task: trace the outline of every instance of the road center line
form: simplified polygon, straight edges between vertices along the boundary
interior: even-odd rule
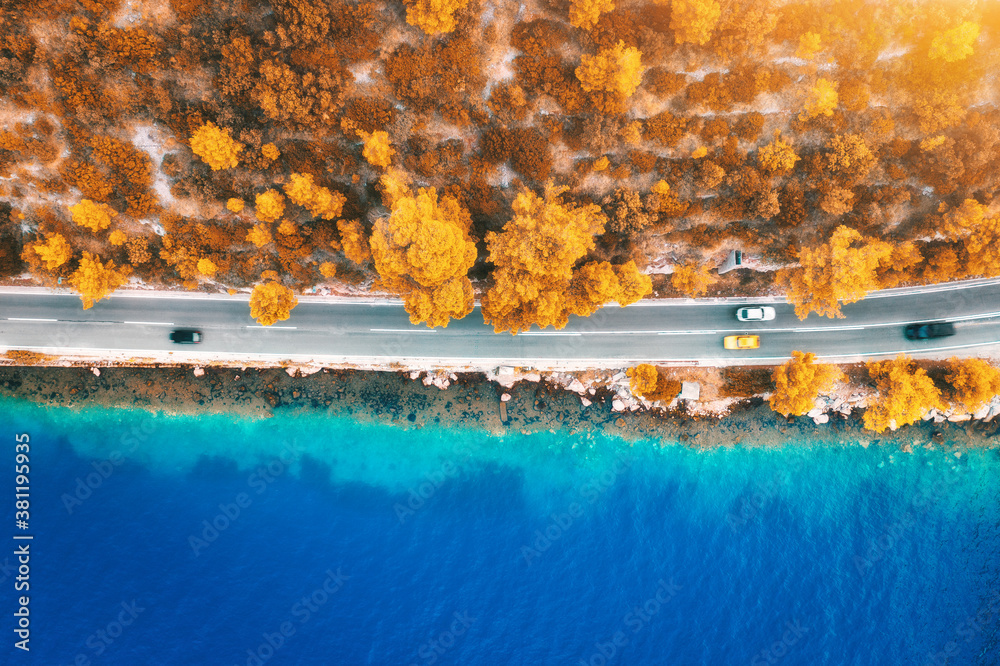
[[[57,322],[60,320],[48,318],[25,318],[11,317],[7,319],[10,321],[41,322]]]
[[[298,327],[290,326],[275,326],[251,325],[247,325],[246,328],[276,329],[287,330],[296,330]]]
[[[372,332],[385,332],[408,333],[437,333],[437,330],[433,329],[391,329],[373,328],[368,330]]]
[[[166,322],[158,322],[136,321],[125,321],[122,323],[129,325],[151,325],[170,326],[174,326],[174,323]]]

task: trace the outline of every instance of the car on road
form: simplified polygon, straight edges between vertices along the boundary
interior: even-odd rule
[[[776,314],[774,308],[769,306],[751,306],[741,308],[737,310],[737,319],[742,322],[763,321],[769,321],[775,319]]]
[[[203,337],[201,331],[193,329],[178,329],[171,332],[169,337],[172,342],[179,344],[197,344],[202,342]]]
[[[724,337],[724,348],[731,350],[756,349],[760,347],[760,337],[756,335],[734,335]]]
[[[954,324],[947,322],[930,322],[907,325],[904,330],[905,337],[910,340],[921,340],[951,336],[955,334],[955,329]]]

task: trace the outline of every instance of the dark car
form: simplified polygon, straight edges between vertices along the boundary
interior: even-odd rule
[[[911,324],[906,326],[905,331],[905,337],[910,340],[921,340],[951,336],[955,334],[955,328],[953,324],[948,322],[930,322],[932,323]]]
[[[180,329],[170,332],[170,338],[172,342],[180,344],[196,344],[202,342],[203,337],[201,331],[192,329]]]

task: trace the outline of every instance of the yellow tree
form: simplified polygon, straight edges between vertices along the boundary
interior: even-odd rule
[[[402,296],[412,323],[427,323],[428,327],[447,326],[450,319],[461,319],[473,310],[473,290],[467,274],[476,261],[477,255],[475,243],[469,235],[471,216],[452,196],[443,196],[439,201],[435,188],[421,188],[416,195],[409,193],[393,171],[383,177],[384,188],[394,193],[391,204],[391,214],[375,222],[370,242],[372,257],[384,287]]]
[[[361,130],[357,130],[357,132],[364,142],[363,153],[364,158],[371,164],[378,167],[386,168],[390,166],[392,156],[396,151],[391,147],[388,133],[384,131],[377,131],[370,133]]]
[[[709,288],[718,281],[717,275],[713,275],[708,265],[697,265],[693,263],[676,265],[671,276],[671,284],[680,292],[695,299],[706,294]]]
[[[980,33],[981,26],[974,22],[966,21],[948,30],[941,31],[934,36],[930,44],[929,55],[930,59],[940,59],[949,63],[963,60],[974,52],[973,46]]]
[[[245,146],[232,138],[230,130],[220,128],[211,122],[207,122],[198,128],[192,136],[190,143],[193,152],[214,170],[218,170],[237,167],[239,161],[238,156]]]
[[[807,32],[800,36],[799,44],[795,54],[796,58],[807,59],[812,59],[821,48],[821,35],[813,32]]]
[[[591,30],[598,22],[600,14],[613,11],[615,7],[614,0],[571,0],[569,12],[569,16],[571,24],[576,27],[585,30]]]
[[[606,113],[616,113],[622,110],[625,102],[635,91],[641,82],[643,70],[641,63],[641,54],[635,47],[627,47],[623,41],[619,41],[616,46],[603,49],[596,55],[582,55],[580,66],[576,68],[575,73],[584,90],[591,93],[596,106]]]
[[[257,247],[260,248],[273,241],[273,237],[270,230],[267,225],[263,223],[259,223],[251,228],[247,235],[246,240],[252,243]]]
[[[334,192],[325,187],[317,186],[314,181],[314,177],[310,174],[293,173],[284,187],[285,193],[294,204],[307,208],[312,215],[323,219],[332,220],[340,215],[346,199],[344,195],[338,192]]]
[[[671,11],[670,28],[675,32],[675,39],[678,44],[687,43],[702,45],[709,41],[721,15],[721,5],[713,0],[671,0]]]
[[[362,265],[370,261],[372,257],[369,243],[365,236],[363,224],[358,220],[339,220],[337,226],[340,236],[341,247],[346,257],[355,264]]]
[[[893,245],[874,238],[864,237],[856,230],[840,225],[834,232],[829,243],[813,248],[804,248],[799,251],[799,266],[780,270],[777,280],[786,287],[788,300],[795,305],[796,315],[802,320],[811,312],[830,317],[843,317],[839,304],[856,302],[879,285],[878,270],[886,265],[893,255]]]
[[[97,203],[88,199],[83,199],[81,202],[69,208],[73,222],[80,226],[87,228],[94,232],[106,229],[111,223],[112,219],[118,213],[105,204],[101,203]]]
[[[775,140],[758,150],[758,161],[764,171],[770,175],[776,175],[791,172],[799,158],[790,144],[777,136]]]
[[[948,362],[948,369],[945,379],[951,386],[953,390],[953,401],[959,404],[970,413],[974,413],[1000,393],[1000,370],[984,360],[975,358],[967,358],[963,359],[951,358]]]
[[[46,269],[52,271],[65,264],[72,257],[73,251],[66,239],[59,233],[46,234],[45,242],[37,241],[27,246],[25,252],[33,252],[42,263]]]
[[[630,380],[630,389],[633,394],[651,401],[670,401],[679,394],[682,384],[678,381],[669,379],[661,373],[657,367],[649,364],[641,364],[632,368],[627,369],[626,373]]]
[[[559,195],[565,190],[548,183],[543,198],[526,189],[519,194],[513,205],[514,217],[506,223],[502,233],[489,232],[486,238],[490,261],[495,267],[491,286],[482,301],[484,319],[498,332],[507,331],[515,334],[536,324],[540,327],[551,326],[561,328],[566,325],[570,314],[586,317],[611,299],[625,306],[652,292],[650,277],[640,273],[633,262],[615,266],[607,262],[588,262],[577,268],[576,263],[595,247],[594,236],[603,232],[607,220],[597,205],[576,206],[562,202]]]
[[[102,299],[127,282],[130,267],[126,266],[117,269],[113,261],[102,263],[100,258],[84,251],[77,269],[69,278],[69,282],[80,295],[85,310],[93,307],[94,303]]]
[[[792,351],[792,359],[774,369],[773,376],[775,387],[769,400],[769,404],[774,411],[786,416],[792,415],[799,416],[807,413],[814,407],[816,398],[831,389],[838,382],[844,380],[845,376],[836,366],[828,364],[815,364],[815,354]]]
[[[847,181],[853,182],[864,178],[875,165],[878,160],[869,148],[864,138],[857,134],[835,135],[827,145],[826,159],[830,171]]]
[[[429,35],[435,35],[453,31],[456,26],[456,20],[454,14],[467,6],[469,0],[405,0],[407,11],[406,22],[419,28]]]
[[[804,121],[820,115],[831,116],[838,103],[837,84],[823,78],[819,78],[814,87],[809,90],[806,102],[803,110],[799,116],[800,120]]]
[[[270,189],[255,196],[256,217],[263,222],[273,222],[279,219],[284,213],[285,206],[284,199],[280,193],[273,189]]]
[[[255,285],[250,298],[251,317],[255,319],[260,325],[269,326],[277,322],[289,319],[291,310],[296,306],[298,301],[291,290],[275,281],[271,281]]]
[[[863,418],[865,428],[880,433],[887,428],[894,430],[900,426],[911,424],[925,416],[930,409],[941,407],[940,393],[924,369],[919,367],[909,358],[901,354],[895,360],[865,363],[869,375],[876,383],[878,394],[877,401],[866,409]]]

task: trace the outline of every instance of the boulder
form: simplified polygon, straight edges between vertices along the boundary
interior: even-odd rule
[[[825,410],[821,407],[815,407],[807,413],[807,416],[814,419],[823,414]]]
[[[625,410],[625,404],[619,399],[614,399],[612,403],[612,411],[616,412],[620,412]]]
[[[822,413],[812,418],[815,424],[820,425],[829,422],[829,417],[826,413]]]
[[[570,391],[580,394],[584,393],[586,390],[586,386],[578,379],[574,378],[569,384],[567,388]]]
[[[965,413],[967,414],[956,414],[949,416],[947,420],[950,422],[963,422],[968,421],[972,419],[972,415]]]
[[[508,393],[507,394],[506,392],[501,395],[500,400],[503,402],[507,402],[511,400],[512,396]]]
[[[193,370],[193,373],[195,377],[200,377],[204,376],[205,372],[203,368],[199,367],[195,367]]]
[[[534,382],[538,383],[541,379],[541,375],[536,372],[526,373],[523,378],[527,381]]]
[[[593,402],[584,397],[581,397],[581,404],[585,407],[589,407],[592,403]]]

